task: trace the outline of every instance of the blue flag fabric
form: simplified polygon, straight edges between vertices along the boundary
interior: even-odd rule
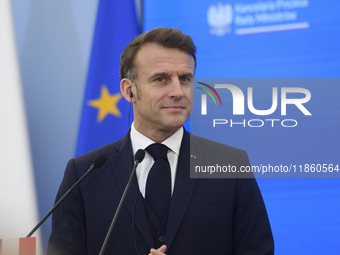
[[[120,55],[127,45],[140,33],[134,5],[134,0],[100,0],[99,3],[91,56],[84,100],[80,127],[76,152],[76,156],[80,155],[119,139],[128,131],[128,120],[129,104],[122,96],[120,92],[120,80],[119,71]]]

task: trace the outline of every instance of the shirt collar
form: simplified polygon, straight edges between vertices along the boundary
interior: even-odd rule
[[[138,149],[144,149],[155,142],[145,136],[137,131],[134,126],[134,123],[132,123],[130,135],[131,140],[132,144],[133,154],[134,154],[134,156]],[[178,131],[168,138],[162,142],[162,144],[166,145],[168,148],[178,155],[179,155],[180,148],[183,136],[184,131],[182,126]]]

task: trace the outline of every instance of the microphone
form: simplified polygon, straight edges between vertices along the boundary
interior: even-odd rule
[[[40,221],[32,230],[26,237],[31,237],[31,236],[45,221],[55,210],[64,200],[77,185],[91,172],[95,169],[99,168],[105,163],[106,159],[107,158],[103,155],[99,155],[93,160],[91,165],[90,167],[84,175],[67,191],[58,201],[52,208]]]
[[[136,152],[135,157],[135,165],[137,160],[138,161],[137,165],[142,162],[145,156],[145,151],[146,150],[140,149]]]
[[[140,149],[136,152],[135,157],[135,159],[134,166],[130,175],[129,181],[128,182],[126,186],[118,206],[117,208],[113,219],[104,241],[101,249],[99,255],[102,255],[104,252],[110,236],[118,216],[125,198],[130,185],[135,172],[137,167],[140,162],[142,162],[145,156],[145,150],[141,149]]]

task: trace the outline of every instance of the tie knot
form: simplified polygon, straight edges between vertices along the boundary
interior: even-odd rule
[[[158,158],[163,158],[167,159],[167,153],[169,148],[166,145],[158,143],[155,143],[150,145],[145,149],[154,159],[155,161]]]

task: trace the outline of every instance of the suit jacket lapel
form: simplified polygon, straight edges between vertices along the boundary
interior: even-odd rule
[[[183,136],[178,163],[174,190],[169,211],[165,244],[166,244],[168,249],[169,249],[179,227],[189,204],[194,191],[197,179],[190,179],[190,163],[192,160],[201,160],[202,151],[198,150],[197,149],[194,143],[190,141],[190,135],[186,130]],[[196,153],[191,156],[192,153]]]
[[[111,161],[112,167],[117,184],[122,195],[124,191],[134,164],[134,158],[132,152],[130,137],[130,131],[128,134],[124,136],[116,146],[116,153],[111,156]],[[145,212],[141,193],[140,192],[136,176],[135,174],[131,185],[125,199],[124,205],[127,209],[132,218],[134,204],[136,199],[134,218],[135,224],[143,236],[149,247],[155,247],[154,243],[149,227],[147,218]],[[137,198],[135,197],[137,192]]]

